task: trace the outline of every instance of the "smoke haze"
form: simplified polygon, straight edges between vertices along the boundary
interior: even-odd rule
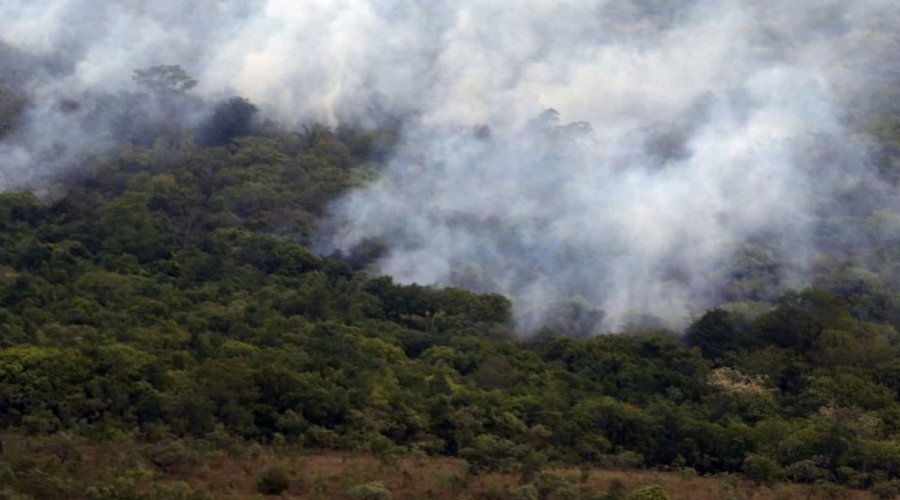
[[[156,64],[179,64],[200,82],[178,112],[187,123],[201,120],[208,107],[199,103],[240,94],[261,108],[265,115],[291,125],[314,121],[376,126],[387,117],[402,119],[402,141],[379,180],[335,203],[319,234],[321,251],[347,251],[372,240],[386,247],[375,267],[401,281],[501,292],[511,297],[523,332],[566,317],[564,327],[589,332],[649,321],[676,327],[695,312],[724,301],[754,298],[803,284],[824,243],[816,224],[826,201],[863,183],[875,184],[868,207],[895,207],[896,194],[890,185],[873,181],[877,173],[857,132],[863,115],[892,104],[890,90],[898,80],[900,13],[894,0],[797,0],[790,2],[735,0],[556,0],[435,2],[407,0],[279,0],[232,2],[55,0],[0,0],[0,64],[6,84],[25,89],[31,103],[18,130],[0,141],[0,188],[27,185],[70,165],[120,127],[91,100],[134,88],[131,70]],[[721,288],[737,261],[756,261],[768,277],[755,295]],[[173,113],[144,106],[135,105],[140,113]],[[845,228],[847,241],[865,237]],[[125,97],[117,106],[133,110]],[[77,110],[60,103],[81,102]]]

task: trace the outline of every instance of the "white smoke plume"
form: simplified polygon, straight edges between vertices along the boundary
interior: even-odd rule
[[[84,131],[86,117],[60,107],[62,100],[130,88],[132,69],[161,63],[181,65],[200,82],[193,92],[208,100],[235,94],[247,97],[268,115],[290,124],[312,121],[376,126],[384,116],[403,118],[402,143],[379,180],[335,203],[322,231],[322,250],[348,250],[373,239],[386,247],[375,267],[403,282],[461,286],[504,293],[513,299],[520,328],[525,332],[562,315],[589,331],[618,328],[644,313],[676,327],[694,312],[730,297],[721,285],[735,259],[760,257],[778,276],[771,290],[802,282],[818,246],[812,222],[824,199],[871,174],[864,146],[852,136],[858,117],[885,103],[882,90],[897,81],[900,17],[895,0],[792,0],[525,0],[521,1],[327,0],[192,1],[0,0],[1,67],[26,57],[23,80],[33,103],[20,130],[0,142],[0,188],[20,185],[41,177],[42,158],[64,151],[67,159],[103,138],[106,128]],[[198,120],[196,109],[184,118]]]

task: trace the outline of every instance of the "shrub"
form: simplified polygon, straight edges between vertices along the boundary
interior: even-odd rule
[[[392,493],[380,482],[370,482],[355,487],[350,491],[351,497],[363,500],[392,500]]]
[[[540,500],[541,498],[539,491],[533,484],[524,484],[514,489],[510,492],[509,499],[512,500]]]
[[[606,500],[622,500],[625,496],[626,488],[624,482],[618,478],[614,478],[610,483],[607,493],[603,498]]]
[[[270,495],[278,495],[286,491],[290,485],[290,474],[286,467],[280,464],[276,464],[268,468],[260,477],[257,481],[257,491],[263,494]]]
[[[870,493],[878,499],[891,499],[900,497],[900,480],[891,480],[893,481],[882,482],[875,485],[870,489]]]
[[[49,434],[59,429],[62,423],[58,419],[49,409],[42,409],[26,415],[22,419],[22,426],[31,434]]]
[[[155,485],[152,491],[146,494],[143,498],[150,500],[211,500],[211,498],[201,491],[192,489],[189,484],[183,481],[178,481],[174,483],[166,485]]]
[[[865,484],[867,475],[861,473],[852,467],[846,466],[841,466],[836,468],[835,475],[837,479],[840,483],[853,488],[864,488],[868,485]]]
[[[11,489],[5,487],[2,489],[0,489],[0,500],[29,500],[32,498],[26,495],[21,494]]]
[[[743,471],[746,478],[754,481],[757,485],[762,484],[770,484],[781,476],[782,470],[778,463],[765,455],[751,454],[745,458],[743,466]]]
[[[51,453],[58,458],[61,463],[81,462],[83,458],[79,449],[79,444],[78,439],[68,432],[60,432],[41,439],[38,444],[39,448]]]
[[[577,491],[573,484],[566,478],[558,475],[547,472],[541,472],[535,479],[533,484],[539,494],[540,498],[547,498],[553,495],[560,498],[572,498],[577,496]]]
[[[627,500],[668,500],[670,498],[665,490],[660,485],[650,485],[637,490],[627,497]]]
[[[841,486],[831,482],[823,480],[820,480],[815,483],[812,488],[813,490],[819,497],[832,500],[839,500],[847,497],[847,491]]]
[[[174,472],[186,466],[191,465],[196,461],[196,454],[186,446],[179,440],[165,440],[148,446],[145,450],[145,454],[150,462],[158,468],[167,472]]]
[[[793,481],[807,483],[812,483],[827,477],[827,472],[823,469],[817,466],[815,462],[811,460],[802,460],[789,465],[785,470],[787,477]]]

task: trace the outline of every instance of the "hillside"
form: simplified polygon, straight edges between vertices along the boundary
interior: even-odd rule
[[[310,230],[330,199],[376,175],[373,148],[392,134],[316,127],[297,134],[272,131],[237,137],[224,146],[198,146],[189,129],[158,138],[149,146],[125,145],[99,155],[42,200],[28,192],[0,193],[2,292],[0,332],[0,421],[13,442],[22,433],[32,436],[37,456],[86,453],[83,443],[126,440],[131,465],[148,474],[163,474],[203,449],[227,452],[231,442],[372,453],[375,457],[442,456],[464,458],[472,475],[512,472],[528,484],[542,469],[561,466],[677,468],[701,474],[737,473],[763,483],[779,480],[891,491],[900,481],[900,352],[898,295],[871,274],[841,267],[819,287],[788,293],[769,303],[747,303],[705,312],[683,333],[635,326],[621,334],[571,338],[562,326],[525,339],[517,334],[507,299],[450,288],[402,286],[368,271],[366,254],[325,257],[309,251]],[[115,498],[138,494],[71,476],[53,459],[17,460],[9,453],[0,458],[7,496]]]
[[[899,498],[900,477],[900,11],[893,0],[795,0],[791,2],[699,0],[533,1],[518,7],[490,0],[192,1],[4,0],[0,4],[0,499],[341,498],[371,499],[654,500],[669,498]]]

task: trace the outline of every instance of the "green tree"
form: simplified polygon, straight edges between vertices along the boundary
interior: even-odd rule
[[[721,309],[714,309],[707,312],[687,329],[685,336],[685,342],[690,346],[699,347],[705,358],[717,359],[740,348],[742,341],[742,333],[737,322],[731,313]]]
[[[181,94],[195,86],[199,82],[189,76],[187,72],[179,65],[157,65],[146,68],[134,70],[133,79],[138,85],[156,94],[165,95]]]
[[[216,105],[211,116],[202,123],[198,132],[202,143],[213,146],[229,144],[235,138],[246,136],[252,132],[252,120],[257,111],[257,107],[248,100],[241,97],[232,97]]]

